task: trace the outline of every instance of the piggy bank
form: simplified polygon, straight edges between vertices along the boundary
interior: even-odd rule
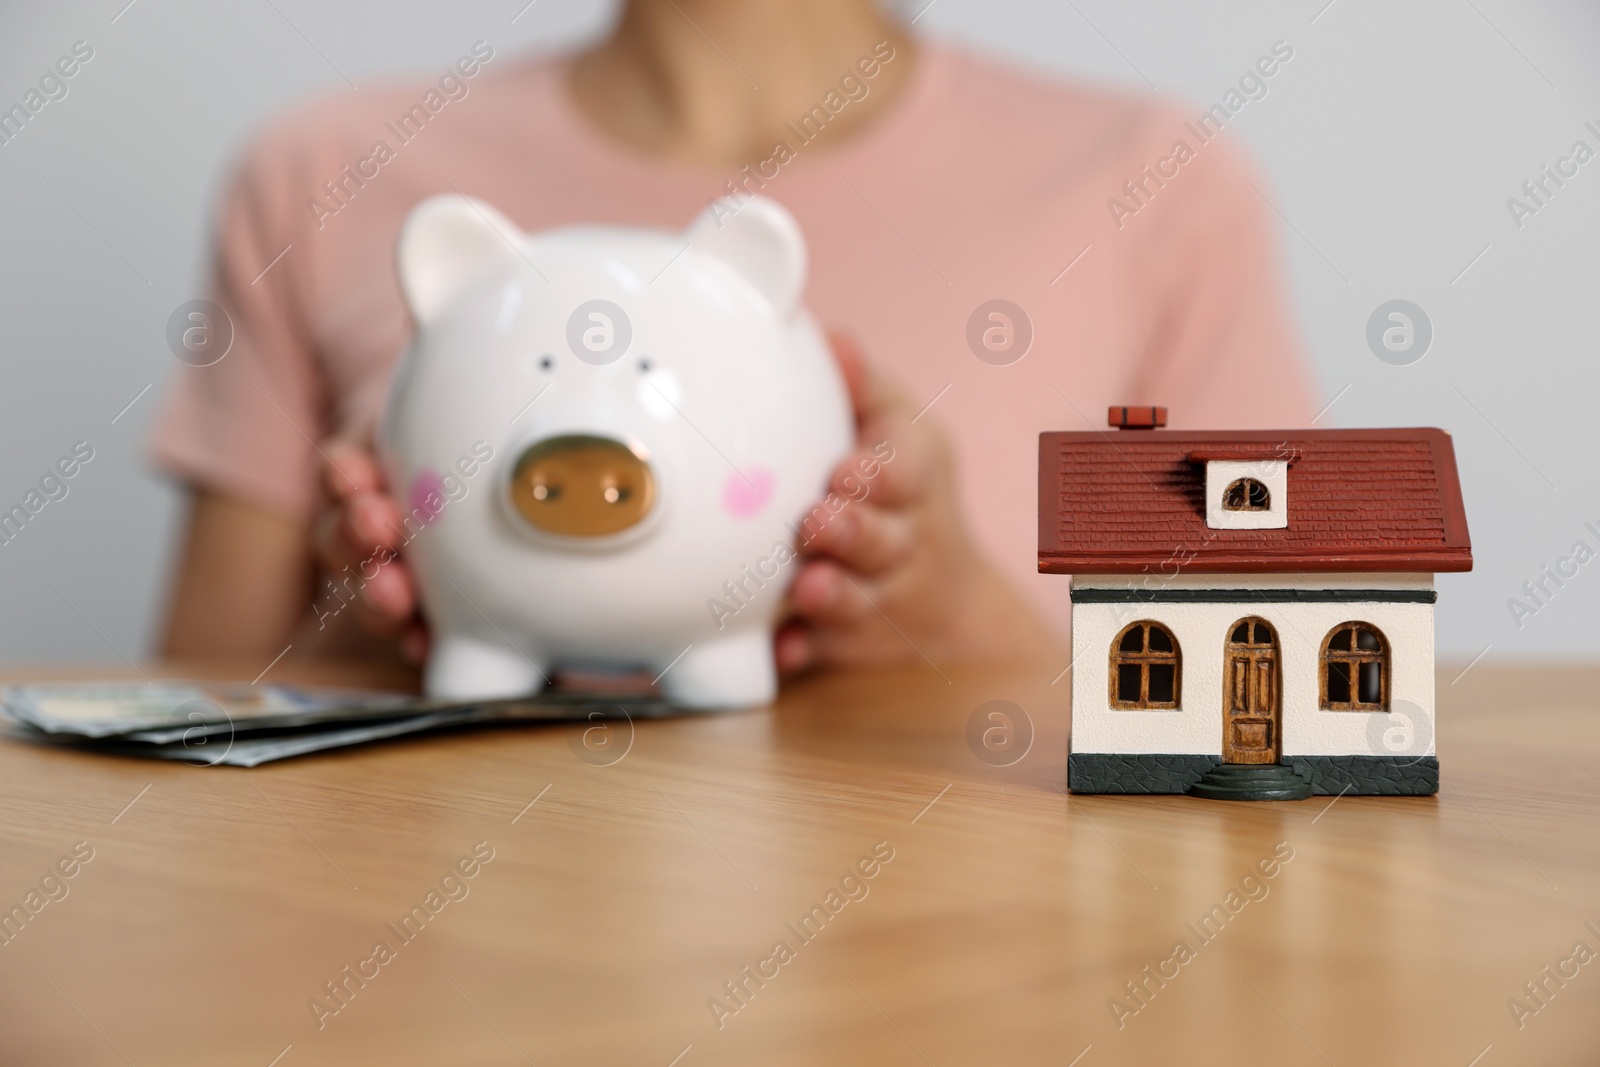
[[[802,305],[807,250],[793,217],[770,199],[712,208],[681,233],[588,225],[526,235],[490,205],[460,196],[441,196],[415,207],[398,238],[398,271],[416,331],[397,366],[379,436],[390,485],[405,509],[405,555],[417,579],[433,640],[424,680],[428,696],[454,701],[535,694],[558,666],[648,671],[671,702],[702,709],[767,703],[777,691],[771,636],[793,563],[796,530],[824,494],[830,472],[852,446],[853,422],[843,381],[822,335]]]

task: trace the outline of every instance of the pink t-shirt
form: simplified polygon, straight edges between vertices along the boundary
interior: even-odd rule
[[[966,513],[982,548],[1065,631],[1068,602],[1062,578],[1036,574],[1036,456],[1039,431],[1102,427],[1108,404],[1168,404],[1173,427],[1262,428],[1303,425],[1313,414],[1307,371],[1287,320],[1265,210],[1230,134],[1185,125],[1186,115],[1160,104],[1074,84],[1040,81],[940,45],[925,44],[900,99],[871,126],[838,145],[785,132],[789,152],[752,170],[801,223],[812,257],[806,300],[823,328],[853,333],[870,357],[953,435]],[[680,229],[732,180],[758,187],[736,170],[660,161],[632,150],[590,126],[570,99],[566,63],[495,58],[444,96],[432,81],[333,97],[297,110],[269,127],[246,153],[219,211],[213,293],[236,327],[232,350],[217,364],[181,369],[152,444],[157,463],[180,478],[301,517],[318,506],[316,441],[377,411],[391,367],[410,330],[393,267],[393,246],[404,216],[423,197],[456,191],[488,200],[526,231],[592,221]],[[1024,332],[1012,314],[1009,351],[991,352],[982,340],[1004,348],[1006,321],[974,313],[994,299],[1023,308],[1033,334],[1025,355],[1012,363]]]

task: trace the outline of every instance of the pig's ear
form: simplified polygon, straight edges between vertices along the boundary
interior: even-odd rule
[[[807,251],[798,224],[785,208],[769,198],[752,197],[741,203],[730,199],[715,200],[691,225],[685,236],[691,246],[724,259],[756,286],[786,319],[799,307],[807,269]]]
[[[518,255],[516,246],[524,237],[517,227],[494,208],[471,197],[451,194],[432,197],[414,208],[404,224],[397,245],[397,266],[403,292],[415,320],[420,324],[432,320],[463,291]]]

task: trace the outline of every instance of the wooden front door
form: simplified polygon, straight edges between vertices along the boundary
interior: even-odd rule
[[[1258,617],[1249,617],[1234,623],[1225,646],[1224,685],[1223,762],[1241,764],[1269,764],[1279,762],[1281,751],[1281,704],[1277,637],[1270,624]]]

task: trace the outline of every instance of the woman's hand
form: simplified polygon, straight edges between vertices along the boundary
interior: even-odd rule
[[[1048,627],[976,550],[961,514],[949,441],[932,421],[920,417],[907,399],[870,368],[849,338],[834,337],[834,348],[851,393],[858,429],[857,449],[833,471],[827,498],[800,529],[801,569],[788,593],[791,617],[779,631],[776,648],[779,670],[789,674],[805,668],[928,661],[936,665],[960,661],[1035,658],[1058,651]]]
[[[402,658],[417,664],[427,655],[428,631],[420,614],[416,582],[398,551],[403,539],[402,509],[387,491],[381,467],[371,447],[346,439],[330,441],[323,449],[323,481],[332,506],[318,519],[312,539],[322,574],[312,603],[320,629],[333,628],[336,615],[351,614],[357,626],[370,636],[397,641]],[[335,632],[347,633],[349,629],[340,625]]]

